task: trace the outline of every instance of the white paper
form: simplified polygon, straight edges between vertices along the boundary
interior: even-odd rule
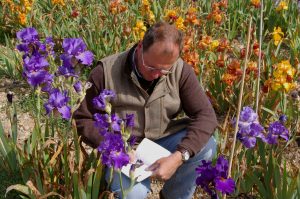
[[[140,160],[144,163],[142,165],[138,166],[137,167],[134,171],[134,178],[135,176],[137,182],[139,182],[147,178],[152,175],[152,171],[146,171],[145,169],[155,162],[157,160],[163,157],[167,157],[171,154],[168,150],[164,148],[152,141],[146,138],[144,138],[140,144],[138,146],[136,150],[136,160]],[[121,171],[127,176],[130,177],[129,172],[132,165],[133,164],[127,164],[129,165],[123,167]]]

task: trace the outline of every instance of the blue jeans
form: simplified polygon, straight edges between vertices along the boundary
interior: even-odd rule
[[[211,137],[206,145],[202,150],[179,167],[173,176],[169,180],[165,181],[162,191],[162,193],[165,199],[191,199],[195,190],[196,186],[195,181],[197,176],[196,175],[195,168],[201,164],[201,160],[211,160],[216,152],[216,143],[215,138]],[[179,132],[157,140],[155,142],[160,145],[167,149],[172,153],[176,151],[178,143],[180,143],[182,138],[186,135],[186,130],[184,130]],[[150,178],[147,179],[135,184],[125,199],[145,199],[150,191]],[[116,198],[122,199],[121,194],[120,182],[118,173],[114,173],[113,180],[111,184],[111,191],[116,193]],[[122,174],[122,180],[123,188],[127,190],[130,186],[130,179],[126,176]],[[106,179],[108,182],[109,176],[109,170],[107,167],[106,172]]]

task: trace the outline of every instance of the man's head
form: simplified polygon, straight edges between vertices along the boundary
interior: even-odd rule
[[[175,63],[179,56],[182,45],[182,41],[183,35],[176,27],[165,22],[160,22],[149,28],[145,34],[143,41],[138,44],[137,49],[138,67],[139,71],[146,80],[151,81],[160,77],[160,76],[168,74],[174,63]]]

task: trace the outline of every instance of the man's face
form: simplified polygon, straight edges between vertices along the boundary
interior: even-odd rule
[[[179,56],[179,47],[176,45],[170,42],[155,42],[154,44],[147,49],[147,51],[144,51],[141,42],[138,47],[139,53],[139,69],[140,73],[142,73],[143,78],[147,80],[147,81],[151,81],[165,75],[169,74],[172,67],[174,63],[175,63]]]

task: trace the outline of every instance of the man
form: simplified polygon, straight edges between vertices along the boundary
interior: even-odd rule
[[[154,176],[166,181],[159,197],[169,199],[191,199],[195,189],[195,182],[196,176],[195,169],[203,159],[210,160],[216,152],[216,144],[212,134],[217,124],[215,113],[203,90],[200,86],[192,68],[179,57],[182,44],[182,33],[174,26],[164,22],[159,22],[147,30],[143,40],[127,51],[107,57],[101,60],[98,65],[91,73],[89,79],[93,86],[87,92],[86,97],[75,114],[78,131],[86,143],[94,147],[99,145],[101,137],[94,126],[93,115],[95,111],[92,104],[92,99],[104,89],[115,90],[116,98],[112,101],[113,111],[118,114],[121,118],[125,118],[126,113],[135,115],[135,126],[132,133],[141,141],[145,136],[172,152],[171,156],[160,159],[150,166]],[[150,178],[135,184],[126,199],[145,199],[150,189]],[[121,197],[119,179],[116,173],[110,189]],[[123,175],[123,189],[129,188],[130,179]],[[186,116],[181,115],[183,109]]]

